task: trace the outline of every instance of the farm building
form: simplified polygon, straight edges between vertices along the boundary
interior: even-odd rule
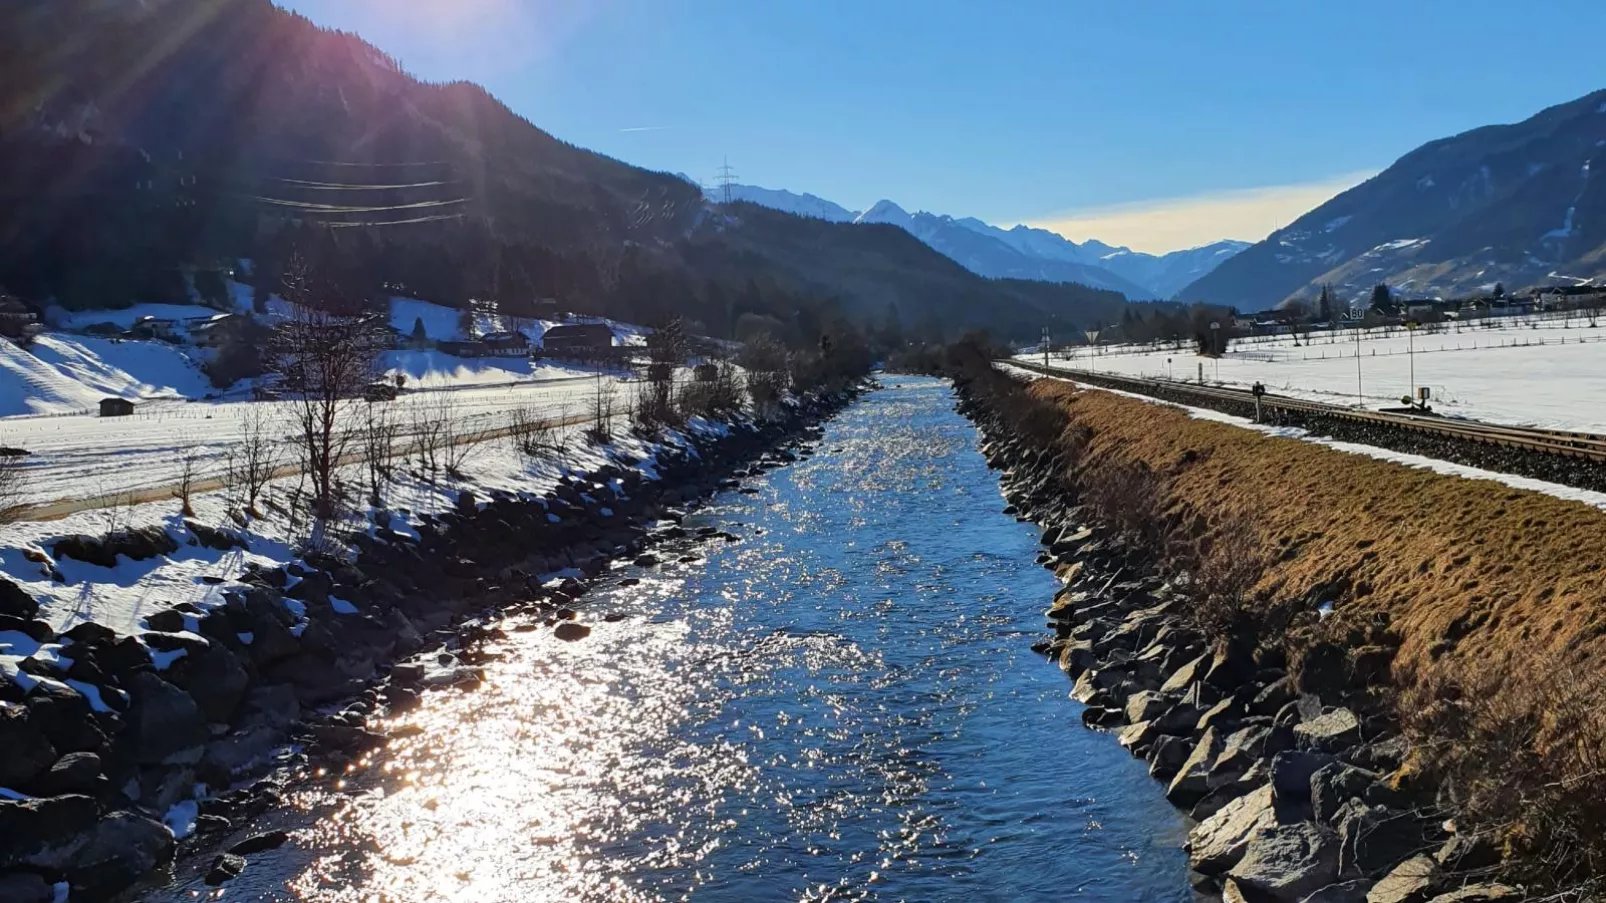
[[[99,404],[100,417],[116,417],[131,416],[134,412],[135,404],[131,401],[126,399],[114,397],[109,397],[101,400]]]

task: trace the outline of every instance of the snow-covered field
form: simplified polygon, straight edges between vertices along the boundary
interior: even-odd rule
[[[1261,381],[1271,392],[1339,404],[1361,404],[1369,408],[1396,406],[1411,390],[1413,364],[1416,385],[1430,387],[1432,407],[1441,414],[1526,426],[1606,433],[1606,407],[1598,403],[1606,394],[1606,324],[1592,329],[1578,318],[1565,325],[1561,320],[1542,321],[1533,326],[1509,321],[1496,328],[1445,326],[1434,332],[1419,330],[1413,337],[1402,329],[1365,331],[1358,340],[1354,332],[1314,335],[1309,343],[1289,337],[1236,344],[1219,361],[1196,356],[1189,347],[1181,350],[1115,345],[1092,355],[1080,348],[1063,358],[1056,352],[1050,364],[1076,369],[1192,381],[1198,380],[1201,365],[1205,382],[1245,387]],[[1041,354],[1021,354],[1020,359],[1041,363]]]

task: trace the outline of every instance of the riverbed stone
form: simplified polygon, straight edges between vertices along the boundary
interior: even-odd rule
[[[27,620],[32,620],[38,615],[39,605],[33,597],[14,582],[4,577],[0,577],[0,615]]]
[[[1377,882],[1368,894],[1366,903],[1428,903],[1442,879],[1437,864],[1428,855],[1417,855],[1400,864]]]
[[[1248,897],[1263,897],[1282,903],[1297,903],[1310,894],[1334,882],[1338,876],[1338,839],[1332,831],[1307,822],[1265,827],[1249,839],[1242,857],[1226,874],[1245,891]]]
[[[1216,876],[1224,874],[1241,859],[1250,840],[1261,830],[1275,825],[1277,821],[1270,785],[1260,789],[1231,802],[1191,830],[1187,845],[1191,867],[1202,874]]]
[[[1179,694],[1185,692],[1187,688],[1202,680],[1210,659],[1208,655],[1201,655],[1185,663],[1174,671],[1159,688],[1162,692]]]
[[[46,772],[38,777],[29,789],[38,795],[83,794],[92,795],[99,791],[101,784],[102,759],[95,752],[73,752],[63,756]]]
[[[209,886],[215,887],[221,885],[243,873],[247,866],[247,860],[242,856],[230,853],[224,853],[215,857],[203,881]]]

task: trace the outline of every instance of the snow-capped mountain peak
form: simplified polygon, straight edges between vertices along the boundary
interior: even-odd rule
[[[1074,282],[1121,292],[1131,299],[1167,298],[1248,244],[1228,241],[1166,255],[1150,255],[1092,240],[1079,244],[1049,230],[1023,225],[1003,229],[973,217],[958,218],[923,211],[912,213],[891,200],[882,199],[856,215],[838,205],[811,195],[749,186],[732,186],[732,197],[792,213],[835,221],[898,226],[978,275],[994,278],[1015,278],[1054,282]]]

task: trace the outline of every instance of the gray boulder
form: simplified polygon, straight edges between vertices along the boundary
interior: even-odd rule
[[[1334,761],[1316,770],[1310,779],[1310,798],[1315,820],[1324,824],[1333,823],[1340,809],[1347,800],[1363,798],[1369,786],[1377,782],[1378,776],[1346,764]]]
[[[1188,758],[1192,748],[1186,739],[1178,736],[1161,736],[1156,741],[1148,756],[1150,776],[1163,782],[1170,781]]]
[[[172,859],[175,843],[173,835],[165,825],[133,812],[117,812],[102,818],[67,872],[73,897],[102,898],[116,893]]]
[[[1192,751],[1179,768],[1168,787],[1166,796],[1169,801],[1180,808],[1193,808],[1210,790],[1208,781],[1212,765],[1221,753],[1223,742],[1219,733],[1212,729],[1206,731],[1195,744]]]
[[[1311,780],[1316,772],[1335,761],[1330,755],[1305,751],[1284,751],[1276,754],[1271,761],[1271,779],[1278,803],[1303,804],[1311,799]]]
[[[171,759],[187,757],[192,749],[196,750],[209,739],[204,717],[193,699],[182,690],[151,672],[134,674],[128,687],[133,702],[129,714],[129,731],[133,739],[136,760],[142,764],[160,764]]]
[[[0,899],[9,903],[51,903],[55,898],[54,889],[41,875],[25,872],[0,875]]]
[[[1242,858],[1228,871],[1228,877],[1244,891],[1246,898],[1262,897],[1281,903],[1297,903],[1312,893],[1333,883],[1338,877],[1338,839],[1331,831],[1309,823],[1264,827],[1248,840]]]
[[[84,835],[96,823],[97,807],[93,798],[79,794],[19,801],[0,800],[0,869],[19,866],[58,871],[70,861],[84,843]]]
[[[1368,893],[1374,883],[1362,878],[1329,885],[1311,894],[1299,903],[1366,903]]]
[[[1200,656],[1181,666],[1169,676],[1160,688],[1161,692],[1179,694],[1185,692],[1190,686],[1203,679],[1204,674],[1209,662],[1209,656]]]
[[[1188,846],[1191,868],[1204,875],[1219,876],[1227,872],[1242,858],[1250,840],[1261,830],[1278,824],[1269,785],[1229,803],[1190,831]]]
[[[1367,903],[1427,903],[1431,898],[1441,879],[1437,864],[1427,855],[1418,855],[1402,863],[1377,882],[1367,896]]]
[[[1173,704],[1172,700],[1154,691],[1141,691],[1129,697],[1124,707],[1124,711],[1129,722],[1134,723],[1145,722],[1153,720],[1168,710]]]
[[[38,778],[31,790],[42,795],[79,794],[95,795],[100,788],[102,763],[99,755],[92,752],[75,752],[63,756],[43,775]]]
[[[20,788],[51,767],[58,755],[40,727],[30,716],[30,710],[24,707],[0,706],[0,752],[0,787]]]
[[[1454,891],[1433,897],[1428,903],[1515,903],[1525,897],[1519,890],[1502,884],[1486,883],[1487,884],[1470,885]]]
[[[1360,724],[1355,714],[1347,708],[1337,708],[1325,714],[1303,719],[1294,728],[1295,739],[1300,748],[1330,753],[1339,753],[1357,745],[1360,740]]]
[[[1385,873],[1406,857],[1421,853],[1427,848],[1426,825],[1411,812],[1390,809],[1352,799],[1342,807],[1336,819],[1337,828],[1341,839],[1341,867],[1346,875],[1375,878]]]

